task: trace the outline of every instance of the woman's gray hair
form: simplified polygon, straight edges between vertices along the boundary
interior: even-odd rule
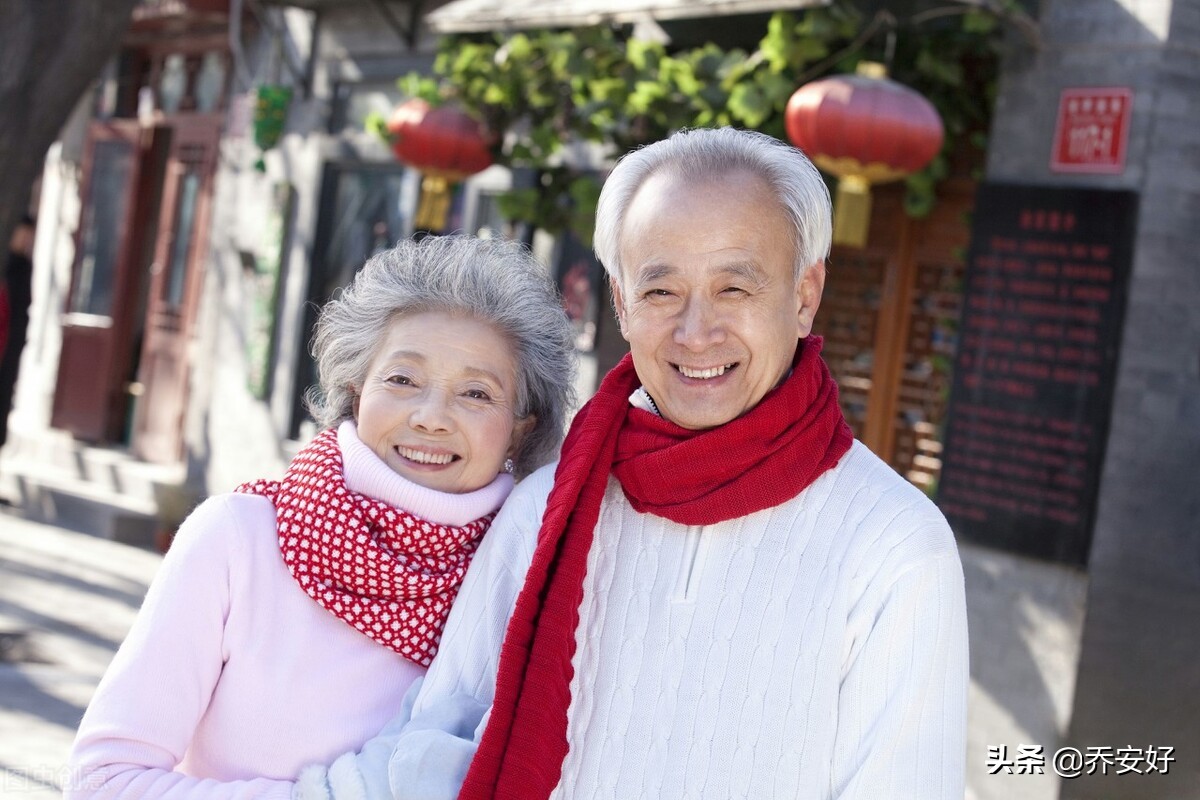
[[[353,418],[356,391],[361,388],[373,358],[387,331],[388,323],[398,316],[429,311],[465,314],[495,326],[509,337],[514,347],[517,366],[517,416],[536,415],[536,421],[514,455],[514,473],[520,478],[555,458],[562,440],[566,416],[574,401],[575,356],[572,330],[549,272],[519,243],[498,239],[487,240],[457,235],[403,241],[371,257],[350,283],[322,309],[312,342],[321,386],[310,388],[307,399],[312,414],[322,429]]]
[[[730,128],[682,130],[665,139],[633,151],[621,158],[605,181],[598,203],[594,241],[595,253],[609,275],[621,285],[623,271],[620,259],[620,241],[626,213],[638,189],[654,174],[665,171],[699,183],[729,171],[745,170],[761,177],[776,195],[785,212],[794,224],[795,277],[798,282],[807,268],[828,256],[832,234],[832,216],[828,189],[818,170],[801,151],[765,134]]]

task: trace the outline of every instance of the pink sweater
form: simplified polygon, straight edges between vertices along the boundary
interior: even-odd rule
[[[399,710],[407,688],[425,670],[361,634],[316,604],[301,590],[284,565],[277,544],[274,506],[260,496],[229,494],[206,499],[184,522],[148,593],[136,621],[101,682],[79,728],[70,759],[66,798],[290,798],[294,776],[306,765],[329,762],[375,735]],[[358,439],[352,422],[338,429],[348,486],[438,523],[461,525],[497,509],[513,486],[505,474],[487,487],[467,495],[450,495],[418,487],[392,472]]]

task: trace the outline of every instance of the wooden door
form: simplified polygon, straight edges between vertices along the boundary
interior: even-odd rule
[[[960,312],[965,252],[970,234],[968,215],[973,201],[974,181],[953,178],[940,185],[938,202],[928,218],[913,220],[904,213],[902,185],[875,187],[871,228],[865,249],[836,247],[831,255],[824,298],[818,316],[819,332],[826,336],[825,356],[839,384],[843,409],[857,437],[904,476],[922,488],[931,491],[940,473],[942,440]]]
[[[126,390],[135,349],[130,345],[131,330],[135,327],[143,275],[140,267],[146,246],[141,225],[153,203],[152,148],[143,148],[142,141],[150,142],[134,120],[113,120],[91,124],[84,151],[81,220],[76,234],[76,254],[66,312],[62,319],[62,344],[51,419],[51,426],[71,432],[78,439],[90,442],[121,441],[128,398]]]
[[[219,116],[181,114],[170,118],[171,139],[165,165],[156,249],[152,266],[146,308],[144,339],[138,372],[140,389],[134,421],[132,449],[138,457],[157,463],[173,463],[181,458],[189,379],[188,351],[201,290],[206,255],[213,181],[219,135]]]

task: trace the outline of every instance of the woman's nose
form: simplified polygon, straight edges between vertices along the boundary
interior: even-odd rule
[[[450,412],[450,403],[452,398],[448,397],[446,392],[440,390],[432,389],[421,394],[410,413],[410,424],[414,429],[429,432],[446,432],[452,428],[452,416]]]

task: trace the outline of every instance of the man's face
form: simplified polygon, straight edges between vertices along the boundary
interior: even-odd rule
[[[697,430],[723,425],[750,410],[787,375],[799,339],[809,334],[823,288],[824,264],[814,264],[797,284],[793,276],[793,227],[766,184],[751,173],[738,171],[715,175],[698,184],[662,172],[649,178],[637,191],[626,216],[620,242],[623,276],[612,287],[622,334],[629,341],[637,375],[665,418],[682,427]]]

